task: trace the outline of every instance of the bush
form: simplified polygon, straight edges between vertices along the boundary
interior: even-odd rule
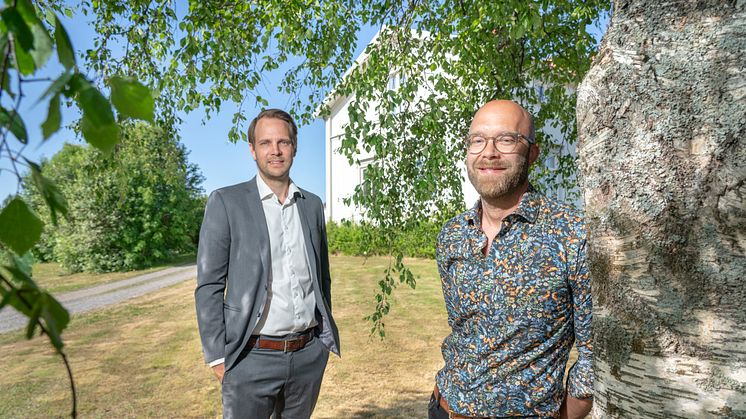
[[[343,221],[342,223],[328,222],[326,226],[330,253],[354,256],[388,255],[390,251],[388,242],[376,227],[368,223],[354,224],[348,221]],[[402,252],[404,256],[434,259],[437,236],[443,223],[436,221],[425,221],[408,228],[402,229],[396,233],[392,248],[393,250]]]
[[[50,160],[42,163],[42,174],[57,185],[68,202],[69,216],[60,219],[56,227],[51,223],[48,209],[33,182],[28,179],[24,180],[24,196],[45,222],[45,232],[33,252],[39,261],[55,260],[69,271],[110,271],[139,269],[181,253],[193,252],[202,216],[204,202],[200,185],[202,177],[196,166],[188,163],[186,150],[177,140],[158,128],[140,123],[125,126],[122,133],[123,138],[111,155],[105,156],[94,148],[67,144]]]

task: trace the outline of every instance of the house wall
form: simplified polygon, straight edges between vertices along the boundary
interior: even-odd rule
[[[361,148],[357,159],[361,164],[349,164],[347,157],[340,153],[341,141],[345,126],[349,123],[348,109],[350,98],[346,98],[338,103],[336,107],[332,109],[331,116],[325,121],[326,129],[326,192],[327,200],[325,209],[327,221],[331,220],[338,222],[343,220],[360,221],[362,213],[360,209],[353,204],[347,206],[343,200],[352,196],[356,186],[362,182],[362,175],[365,165],[372,160],[374,156],[372,152],[367,152]]]

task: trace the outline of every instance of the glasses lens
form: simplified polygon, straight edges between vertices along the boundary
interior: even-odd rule
[[[477,153],[481,152],[484,148],[486,144],[487,140],[483,137],[479,136],[469,136],[467,139],[467,144],[469,151],[473,153]]]
[[[518,136],[511,134],[505,134],[495,138],[494,142],[497,149],[501,152],[505,153],[509,153],[514,151],[517,145],[520,140]]]

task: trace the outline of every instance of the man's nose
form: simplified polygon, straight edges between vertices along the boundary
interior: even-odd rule
[[[482,153],[481,153],[483,157],[500,157],[501,153],[497,150],[496,141],[498,140],[491,138],[489,138]]]
[[[273,155],[278,155],[282,153],[282,149],[280,145],[280,144],[279,140],[278,142],[272,142],[271,144],[271,148],[270,150]]]

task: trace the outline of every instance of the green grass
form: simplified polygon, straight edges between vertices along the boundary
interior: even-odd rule
[[[84,272],[71,274],[66,272],[58,263],[38,263],[33,265],[33,278],[40,287],[45,289],[53,294],[63,293],[116,281],[155,271],[174,266],[177,266],[194,262],[197,257],[193,254],[179,256],[146,269],[123,272],[99,273],[90,273]]]

